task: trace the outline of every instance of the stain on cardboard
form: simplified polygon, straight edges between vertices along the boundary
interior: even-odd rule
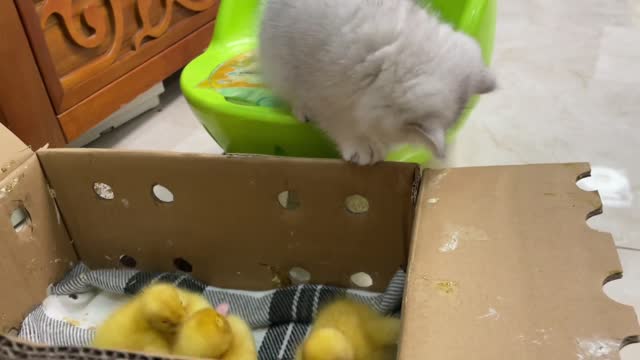
[[[449,280],[435,279],[429,278],[426,274],[421,278],[428,282],[430,282],[434,289],[438,291],[442,295],[452,295],[456,293],[459,288],[459,285],[457,281]]]
[[[457,232],[452,233],[450,239],[443,244],[439,249],[440,252],[446,253],[454,251],[458,248],[459,244],[459,232],[455,231]]]
[[[16,161],[14,160],[12,160],[0,167],[0,173],[3,174],[7,172],[13,167],[16,165]]]
[[[588,339],[578,338],[576,341],[576,353],[578,360],[595,360],[600,359],[605,360],[618,358],[620,351],[621,344],[620,340],[595,338]]]
[[[486,313],[478,317],[478,319],[495,320],[496,320],[500,319],[501,315],[500,314],[495,308],[491,307],[490,306]]]
[[[8,182],[8,184],[0,188],[0,197],[1,197],[12,192],[18,184],[24,177],[24,174],[21,174],[21,175],[14,178]]]
[[[429,198],[427,201],[428,204],[433,205],[437,204],[438,203],[440,199],[438,198]]]
[[[272,276],[271,282],[275,288],[278,288],[291,286],[291,282],[289,278],[288,273],[285,272],[277,266],[266,264],[259,264],[268,269]]]
[[[537,346],[541,346],[546,345],[551,343],[553,328],[540,328],[528,333],[524,334],[520,334],[516,337],[521,343],[525,344],[529,344]],[[585,359],[583,360],[592,359],[599,359],[608,360],[608,357],[602,358],[598,357],[594,358],[589,357],[583,358],[578,357],[578,359]]]
[[[488,241],[489,238],[486,232],[482,229],[471,226],[447,225],[442,236],[442,243],[438,249],[442,253],[450,253],[460,248],[465,243],[476,241]]]
[[[450,170],[446,169],[440,172],[429,181],[428,184],[429,187],[438,187],[443,179],[448,175],[449,171]]]
[[[435,287],[441,294],[446,295],[452,295],[456,293],[458,289],[458,283],[454,281],[446,280],[442,280],[444,281],[436,281],[435,283]]]

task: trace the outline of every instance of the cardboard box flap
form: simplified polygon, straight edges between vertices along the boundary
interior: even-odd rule
[[[621,274],[621,267],[611,235],[590,230],[584,219],[600,212],[601,205],[598,195],[581,191],[576,185],[577,179],[590,174],[587,164],[450,169],[425,171],[417,210],[406,297],[403,309],[404,327],[400,359],[420,359],[426,356],[436,359],[465,360],[525,359],[587,359],[596,358],[618,359],[619,348],[639,334],[638,320],[632,308],[613,302],[602,291],[603,283]]]
[[[353,166],[340,161],[279,158],[226,157],[190,154],[85,150],[40,150],[38,155],[53,189],[66,224],[81,259],[91,267],[136,266],[140,269],[162,271],[188,270],[199,280],[218,286],[252,290],[268,289],[287,284],[289,269],[299,266],[310,272],[312,282],[351,287],[350,276],[358,272],[367,272],[373,279],[372,290],[384,290],[395,272],[406,264],[413,217],[412,192],[418,167],[407,164],[384,164],[374,167]],[[155,185],[161,185],[170,191],[170,200],[158,198]],[[351,210],[346,205],[350,199],[355,201]]]
[[[77,259],[63,223],[57,210],[55,202],[51,196],[45,177],[36,156],[32,156],[21,164],[14,166],[6,179],[0,181],[0,253],[2,257],[0,264],[0,289],[4,289],[9,294],[0,298],[0,334],[11,328],[17,328],[28,313],[45,298],[48,285],[60,279],[73,265]]]
[[[0,181],[7,177],[10,171],[22,163],[33,154],[32,150],[26,145],[8,129],[4,125],[0,124]]]

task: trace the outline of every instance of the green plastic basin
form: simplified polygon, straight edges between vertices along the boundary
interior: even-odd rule
[[[214,70],[236,56],[250,52],[256,48],[260,4],[261,0],[223,0],[220,6],[214,34],[207,50],[188,64],[183,71],[181,77],[181,88],[193,111],[210,134],[227,153],[246,153],[316,158],[339,157],[335,145],[319,130],[312,125],[299,123],[287,110],[243,104],[228,101],[226,97],[212,89],[198,86],[208,79]],[[496,0],[433,0],[427,2],[443,19],[476,39],[482,48],[485,61],[490,64],[493,48],[496,14]],[[431,159],[431,152],[425,148],[414,146],[403,146],[389,154],[387,161],[413,162],[424,165]],[[471,105],[448,135],[450,139],[468,116],[473,107]],[[476,103],[478,98],[473,98],[472,103]]]

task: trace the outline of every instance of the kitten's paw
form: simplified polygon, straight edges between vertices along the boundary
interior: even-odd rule
[[[350,162],[355,163],[359,165],[370,165],[374,164],[383,160],[383,154],[375,148],[372,144],[366,143],[356,144],[343,147],[342,152],[343,159]]]

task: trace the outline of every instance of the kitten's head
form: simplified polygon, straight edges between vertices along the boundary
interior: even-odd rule
[[[407,50],[399,56],[411,56],[412,58],[395,58],[395,68],[387,69],[382,72],[394,71],[394,75],[388,80],[392,85],[377,82],[373,86],[376,100],[383,106],[372,105],[372,98],[367,102],[374,110],[384,133],[386,138],[393,139],[394,144],[409,143],[426,145],[440,158],[444,157],[446,152],[445,136],[448,130],[453,127],[464,111],[472,96],[492,92],[496,87],[495,75],[484,64],[480,47],[472,38],[460,33],[452,32],[451,37],[443,47],[433,49],[428,45]],[[422,62],[416,59],[436,59]]]

